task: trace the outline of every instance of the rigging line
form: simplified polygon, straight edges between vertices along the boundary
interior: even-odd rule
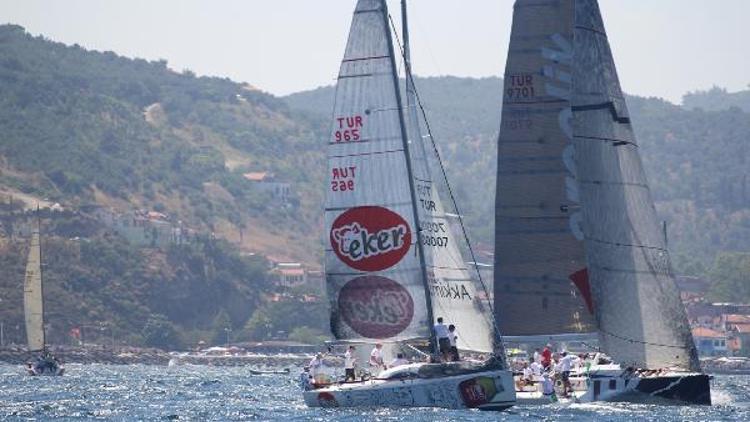
[[[464,239],[466,242],[473,263],[477,261],[466,230],[463,220],[450,184],[432,133],[430,125],[426,115],[426,112],[418,92],[411,73],[406,72],[406,77],[410,80],[413,92],[422,115],[429,138],[435,154],[452,203],[457,215]],[[496,323],[495,313],[492,305],[488,289],[482,278],[481,273],[476,267],[476,273],[481,286],[487,300],[488,308],[492,317],[490,322],[498,338],[502,338],[502,335]],[[395,39],[402,57],[405,61],[405,53],[392,18],[389,14],[389,18],[395,35]],[[500,356],[504,360],[505,356]]]
[[[629,338],[622,336],[617,335],[613,333],[603,330],[600,327],[599,331],[609,336],[625,341],[632,343],[636,343],[646,345],[659,347],[674,348],[685,349],[685,345],[672,345],[656,343],[639,340]]]

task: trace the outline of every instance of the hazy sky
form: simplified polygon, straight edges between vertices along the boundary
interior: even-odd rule
[[[355,0],[59,0],[0,0],[0,21],[20,24],[33,34],[69,44],[77,43],[89,49],[110,50],[125,56],[168,60],[170,67],[177,70],[190,69],[200,75],[226,76],[234,80],[248,82],[266,91],[281,95],[333,83],[344,47]],[[663,97],[678,103],[685,92],[717,85],[734,91],[747,88],[750,83],[750,0],[599,0],[624,90],[633,94]],[[503,74],[512,17],[513,0],[410,0],[410,11],[414,70],[419,76],[448,75],[480,77]],[[399,19],[398,0],[388,0],[394,19]]]

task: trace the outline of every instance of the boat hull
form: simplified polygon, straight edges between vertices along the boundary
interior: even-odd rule
[[[65,367],[62,365],[57,365],[54,367],[43,367],[27,366],[26,369],[28,375],[33,376],[62,376],[65,371]]]
[[[475,408],[482,410],[502,410],[513,406],[516,402],[512,373],[504,370],[489,370],[467,374],[429,378],[416,378],[392,380],[372,380],[360,382],[343,383],[304,392],[304,400],[309,407],[437,407],[455,409]]]
[[[664,404],[711,405],[710,388],[710,376],[700,373],[681,373],[675,372],[657,375],[645,376],[621,370],[616,372],[607,371],[601,372],[593,372],[589,374],[576,377],[571,377],[571,381],[584,382],[584,389],[577,389],[568,397],[562,397],[558,395],[556,400],[537,391],[525,391],[517,392],[518,404],[546,404],[558,401],[583,403],[601,401],[619,401],[641,403],[656,400]]]

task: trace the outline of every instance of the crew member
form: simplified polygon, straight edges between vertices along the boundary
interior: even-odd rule
[[[345,379],[344,380],[345,382],[350,381],[355,381],[356,379],[355,371],[356,357],[354,356],[355,350],[355,346],[350,345],[347,350],[344,356]]]
[[[442,357],[442,361],[448,361],[450,353],[450,334],[448,328],[444,323],[442,317],[438,317],[437,322],[434,326],[434,330],[435,336],[438,342],[439,351]]]
[[[541,363],[545,370],[549,370],[551,366],[552,362],[552,355],[551,344],[547,344],[545,348],[543,349],[542,354]]]
[[[369,362],[370,366],[375,367],[379,371],[386,368],[382,356],[382,344],[377,342],[375,346],[372,350],[370,355]]]
[[[450,351],[450,355],[451,361],[459,361],[459,353],[457,347],[457,337],[456,328],[454,324],[450,324],[448,328],[449,333]]]
[[[578,360],[577,356],[573,355],[569,355],[564,350],[561,354],[561,357],[558,364],[558,369],[561,374],[561,377],[563,385],[563,397],[567,397],[570,391],[572,393],[572,387],[569,378],[573,363]]]

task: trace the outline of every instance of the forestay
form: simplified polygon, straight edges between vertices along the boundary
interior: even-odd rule
[[[421,228],[420,235],[424,251],[426,268],[434,317],[443,317],[446,323],[456,325],[458,334],[457,345],[458,349],[489,353],[493,352],[493,327],[492,315],[484,289],[468,267],[462,253],[466,248],[465,236],[456,236],[458,214],[454,207],[450,207],[448,214],[439,193],[447,191],[447,183],[441,170],[441,164],[433,143],[420,126],[423,116],[418,108],[418,102],[411,72],[408,31],[404,29],[404,49],[406,76],[406,97],[408,137],[414,184],[417,196],[417,206]],[[406,28],[406,11],[403,7],[402,12]]]
[[[37,351],[43,349],[45,344],[43,309],[42,276],[41,271],[41,254],[40,235],[38,227],[33,232],[31,238],[24,281],[24,303],[25,321],[28,345],[29,351]]]
[[[575,158],[585,222],[585,242],[602,348],[621,364],[647,368],[678,367],[699,371],[699,365],[688,323],[673,276],[669,258],[643,168],[598,6],[596,0],[577,0],[575,10],[573,100]]]
[[[418,239],[404,145],[401,111],[397,92],[393,54],[385,4],[382,0],[358,0],[355,10],[344,57],[341,64],[336,91],[332,130],[328,143],[328,185],[326,199],[325,225],[328,238],[325,262],[332,331],[337,339],[360,340],[376,339],[393,341],[430,337],[424,282],[416,243]]]
[[[573,159],[571,98],[573,65],[573,0],[546,1],[532,0],[518,0],[515,4],[511,38],[505,74],[502,119],[498,144],[498,155],[495,230],[495,309],[502,334],[510,336],[537,336],[542,335],[588,333],[595,331],[581,225],[582,216],[577,183],[578,172]]]

